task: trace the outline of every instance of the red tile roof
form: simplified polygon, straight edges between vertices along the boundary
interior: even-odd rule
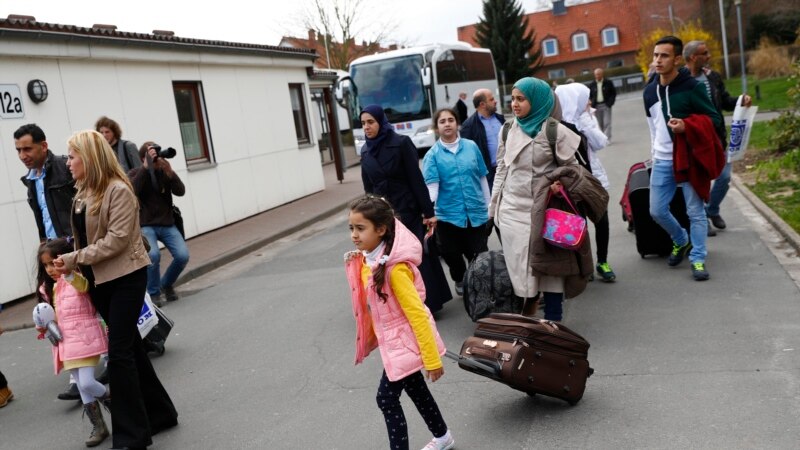
[[[313,59],[318,56],[314,50],[303,48],[297,48],[202,39],[178,37],[172,32],[164,30],[154,30],[153,34],[117,31],[114,25],[96,25],[92,28],[69,25],[37,22],[33,16],[9,15],[7,19],[0,19],[0,36],[22,36],[27,34],[47,36],[51,38],[77,36],[84,37],[88,39],[103,39],[154,45],[160,45],[180,47],[201,47],[211,50],[236,50],[250,53],[271,54],[278,54],[288,57],[301,57]]]

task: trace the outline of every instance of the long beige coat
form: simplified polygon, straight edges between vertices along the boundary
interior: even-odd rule
[[[74,271],[78,264],[91,266],[95,277],[95,284],[100,284],[126,275],[150,264],[149,256],[143,244],[139,219],[138,200],[130,188],[123,182],[117,180],[110,183],[107,189],[98,214],[94,215],[90,213],[91,199],[80,198],[76,197],[73,202],[73,210],[86,209],[86,232],[88,244],[86,248],[78,248],[76,239],[76,251],[62,255],[66,268]],[[78,231],[72,223],[73,235],[78,237]]]
[[[536,296],[538,292],[564,292],[564,277],[543,276],[538,279],[532,275],[529,263],[529,244],[531,232],[531,214],[533,206],[532,188],[539,179],[559,166],[578,164],[574,154],[580,142],[580,137],[561,124],[558,125],[556,148],[558,164],[554,159],[545,131],[547,121],[543,123],[539,133],[533,138],[524,133],[515,121],[509,131],[505,146],[502,141],[502,129],[499,141],[497,156],[497,169],[492,191],[492,197],[489,208],[489,214],[500,229],[505,260],[513,287],[516,295],[528,298]]]

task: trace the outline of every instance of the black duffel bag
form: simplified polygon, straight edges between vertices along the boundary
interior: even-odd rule
[[[519,314],[522,310],[524,299],[515,295],[508,272],[502,250],[498,251],[489,251],[479,254],[468,266],[464,279],[464,292],[463,297],[465,309],[473,322],[492,313],[512,313]]]

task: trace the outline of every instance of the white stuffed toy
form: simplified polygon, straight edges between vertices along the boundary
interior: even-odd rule
[[[38,303],[33,310],[33,320],[36,327],[46,329],[45,333],[39,335],[39,339],[47,337],[54,346],[58,346],[58,342],[62,340],[62,334],[55,320],[55,312],[52,307],[52,306],[46,303]]]

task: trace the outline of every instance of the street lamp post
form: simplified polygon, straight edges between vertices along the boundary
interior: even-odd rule
[[[745,57],[743,40],[743,36],[741,14],[741,8],[742,0],[733,0],[736,7],[739,39],[740,58],[741,70],[742,90],[742,94],[745,94],[747,91],[747,78],[745,62]]]
[[[730,78],[730,71],[728,53],[725,18],[724,15],[723,0],[719,0],[720,19],[721,31],[723,50],[725,73],[726,78]]]

